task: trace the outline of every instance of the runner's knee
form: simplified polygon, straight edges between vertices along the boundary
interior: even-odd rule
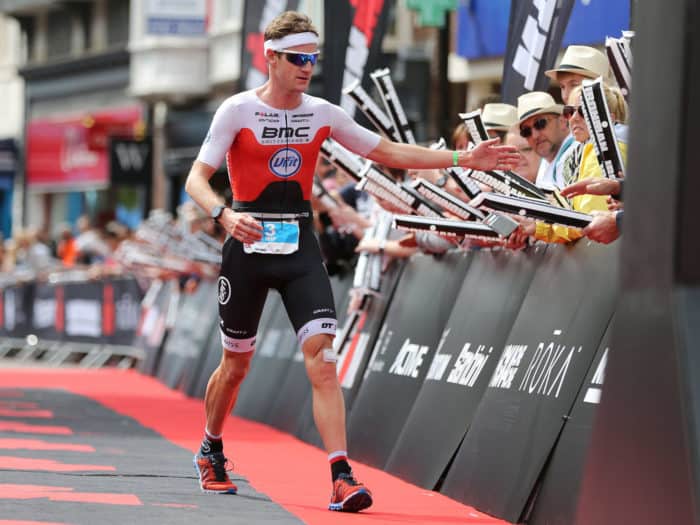
[[[322,387],[328,385],[335,385],[337,382],[337,375],[336,366],[337,360],[335,352],[332,346],[333,338],[326,334],[318,334],[308,338],[302,348],[304,354],[306,367],[309,378],[314,387]]]

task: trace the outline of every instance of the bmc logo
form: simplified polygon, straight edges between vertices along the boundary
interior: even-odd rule
[[[309,136],[308,130],[311,128],[308,126],[304,126],[296,128],[286,127],[269,127],[265,126],[263,129],[262,136],[263,139],[288,138],[308,138]]]
[[[281,148],[273,154],[269,161],[269,168],[272,173],[278,177],[285,178],[291,177],[299,171],[302,162],[301,155],[298,151],[292,148]]]

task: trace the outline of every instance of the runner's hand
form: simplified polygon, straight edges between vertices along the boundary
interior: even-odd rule
[[[261,224],[251,216],[245,213],[234,212],[232,209],[226,209],[222,214],[220,222],[229,234],[234,238],[245,244],[251,244],[261,239],[263,230]]]
[[[519,162],[520,156],[517,150],[514,146],[504,146],[500,145],[500,139],[496,138],[479,143],[475,148],[468,152],[461,152],[459,165],[480,171],[491,170],[502,170],[506,171],[515,168]]]

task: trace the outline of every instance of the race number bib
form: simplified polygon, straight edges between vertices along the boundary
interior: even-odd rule
[[[283,255],[294,253],[298,250],[299,240],[299,225],[297,221],[261,221],[263,228],[262,238],[257,242],[250,244],[244,244],[244,253],[250,253],[274,254]]]

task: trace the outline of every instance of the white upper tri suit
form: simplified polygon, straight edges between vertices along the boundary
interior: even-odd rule
[[[378,145],[381,137],[359,125],[341,108],[323,99],[304,94],[300,105],[292,109],[278,109],[265,104],[252,89],[235,95],[224,101],[217,111],[197,159],[214,168],[218,168],[225,157],[234,200],[233,210],[249,213],[262,223],[264,241],[269,233],[270,246],[284,246],[279,253],[261,253],[231,237],[224,244],[218,291],[220,319],[223,347],[230,351],[246,352],[254,349],[256,332],[268,289],[275,287],[280,293],[301,345],[308,337],[321,333],[335,335],[336,315],[330,285],[313,230],[310,200],[316,163],[321,144],[329,136],[353,152],[365,156]],[[298,224],[298,250],[293,238]]]

